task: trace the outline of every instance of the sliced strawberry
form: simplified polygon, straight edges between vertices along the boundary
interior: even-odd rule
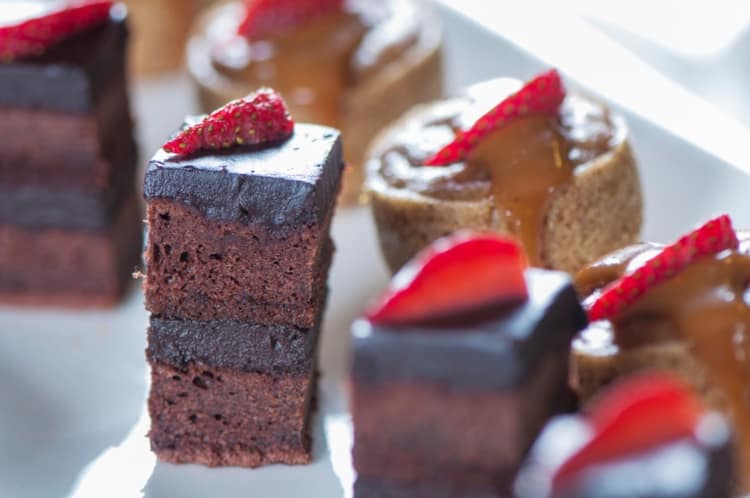
[[[242,99],[233,101],[215,111],[198,123],[185,129],[163,146],[166,151],[178,154],[190,154],[202,149],[217,149],[228,148],[235,145],[254,145],[282,141],[293,134],[294,123],[281,96],[273,90],[264,88]]]
[[[247,0],[245,17],[238,29],[239,34],[247,38],[259,38],[280,33],[303,25],[312,20],[342,10],[345,0]]]
[[[80,2],[67,8],[50,12],[45,15],[14,24],[0,27],[0,61],[10,61],[20,58],[40,54],[57,43],[105,23],[109,17],[113,1],[93,1],[85,3]]]
[[[565,97],[565,91],[558,73],[553,69],[539,75],[527,83],[517,92],[506,98],[495,107],[478,119],[470,129],[458,133],[453,141],[444,147],[424,163],[428,166],[443,166],[464,160],[472,149],[489,135],[495,131],[502,128],[516,119],[531,115],[541,114],[556,115]]]
[[[671,245],[666,247],[636,270],[613,282],[605,288],[598,299],[593,303],[588,311],[590,321],[614,318],[635,302],[652,287],[669,279],[684,269],[697,259],[728,249],[738,248],[739,243],[729,215],[724,215],[710,221]]]
[[[553,487],[558,490],[566,486],[583,470],[591,465],[619,458],[650,449],[677,439],[692,436],[703,410],[693,393],[684,383],[667,374],[646,374],[622,382],[609,391],[589,414],[588,418],[595,434],[590,440],[559,467],[553,478]]]
[[[483,307],[491,304],[526,299],[527,293],[524,271],[526,264],[522,250],[514,240],[492,235],[474,235],[467,233],[460,233],[437,241],[418,255],[394,277],[389,288],[377,304],[369,310],[366,316],[372,323],[393,325],[414,323],[440,316],[445,316]]]

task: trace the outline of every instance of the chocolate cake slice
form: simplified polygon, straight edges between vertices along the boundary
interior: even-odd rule
[[[341,143],[338,131],[317,125],[297,124],[293,137],[274,147],[245,147],[216,152],[202,152],[186,157],[159,151],[150,162],[144,183],[149,229],[149,243],[145,253],[147,277],[144,287],[149,311],[158,316],[199,320],[228,319],[270,324],[284,324],[306,328],[313,327],[327,280],[329,229],[342,166]]]
[[[152,368],[149,405],[152,421],[150,436],[152,447],[161,459],[177,463],[198,463],[209,466],[229,465],[251,467],[274,463],[303,464],[311,461],[309,424],[315,395],[315,353],[320,326],[307,330],[282,325],[268,326],[225,320],[203,322],[167,320],[152,317],[149,330],[147,356]]]
[[[569,342],[586,323],[585,316],[569,277],[559,272],[529,269],[519,277],[529,293],[526,298],[467,310],[446,317],[446,307],[435,307],[435,316],[408,323],[380,323],[379,319],[358,320],[353,326],[352,408],[354,427],[353,462],[358,475],[355,496],[398,496],[507,496],[519,465],[547,418],[572,406],[567,384]],[[455,271],[452,275],[465,274],[470,287],[481,277],[468,270]],[[413,266],[394,279],[400,289],[405,277],[416,272]],[[425,289],[425,278],[416,276],[414,289]],[[423,271],[439,266],[426,261]],[[470,265],[476,254],[462,257]],[[449,289],[455,282],[439,282]]]
[[[302,464],[312,461],[310,426],[316,392],[316,360],[318,339],[327,293],[327,278],[334,250],[330,235],[330,224],[343,166],[339,131],[311,124],[293,124],[279,95],[266,89],[233,103],[202,119],[194,119],[150,161],[143,190],[147,201],[148,243],[145,251],[146,277],[144,284],[147,309],[151,312],[147,356],[152,371],[149,401],[151,447],[161,459],[177,463],[254,467],[273,463]],[[245,134],[250,144],[240,138],[228,142],[226,135],[212,136],[216,129]],[[274,127],[285,128],[271,139],[257,139]],[[192,151],[185,147],[201,144]]]
[[[135,193],[136,146],[126,84],[126,53],[128,37],[125,7],[103,3],[64,6],[22,0],[0,12],[3,57],[0,63],[0,133],[6,140],[0,152],[0,301],[12,304],[94,306],[115,304],[123,294],[139,258],[142,233],[140,205]],[[37,29],[51,37],[33,50],[15,39],[23,29]]]

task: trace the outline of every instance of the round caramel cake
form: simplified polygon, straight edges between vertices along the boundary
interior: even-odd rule
[[[642,222],[642,197],[639,177],[623,119],[598,102],[574,94],[566,97],[557,116],[529,116],[518,120],[495,132],[475,148],[466,161],[439,167],[422,166],[426,160],[500,101],[520,88],[521,83],[512,79],[497,79],[471,87],[462,96],[416,107],[378,136],[368,154],[366,188],[370,196],[381,245],[387,263],[395,271],[433,240],[460,229],[491,231],[516,236],[522,244],[532,265],[572,272],[605,253],[637,240]]]
[[[613,320],[596,321],[583,330],[573,342],[571,357],[571,385],[584,403],[598,394],[601,388],[619,378],[650,369],[668,370],[682,377],[692,385],[708,405],[727,414],[736,432],[743,479],[741,485],[744,492],[750,491],[750,355],[750,306],[747,295],[747,287],[750,280],[750,232],[739,232],[740,248],[697,259],[688,267],[668,280],[656,285]],[[576,276],[576,286],[587,307],[593,304],[607,285],[637,268],[660,251],[664,247],[650,242],[621,248],[586,267]]]
[[[375,134],[415,103],[436,99],[442,95],[442,69],[441,58],[442,32],[436,15],[419,0],[348,1],[343,11],[315,19],[303,26],[258,40],[250,40],[236,34],[246,12],[240,1],[222,4],[209,10],[197,21],[188,43],[187,55],[189,71],[197,86],[202,106],[207,113],[262,86],[273,87],[284,96],[296,121],[323,124],[341,129],[345,137],[344,152],[350,170],[345,177],[342,198],[350,201],[358,196],[362,179],[361,165],[365,148]]]

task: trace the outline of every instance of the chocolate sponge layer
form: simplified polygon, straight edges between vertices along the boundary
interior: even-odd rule
[[[10,225],[0,225],[0,302],[27,305],[55,305],[77,307],[114,305],[132,281],[131,275],[137,265],[141,247],[142,227],[139,202],[134,194],[120,211],[114,223],[109,229],[99,232],[53,228],[37,230]]]
[[[194,362],[180,369],[159,362],[152,363],[151,388],[148,404],[152,422],[150,436],[152,448],[162,460],[178,463],[195,463],[211,466],[231,466],[254,467],[274,463],[303,464],[311,462],[309,425],[312,402],[315,395],[314,368],[311,364],[307,372],[284,375],[246,372],[221,368],[212,368]]]
[[[92,111],[88,113],[67,113],[45,109],[0,106],[0,135],[4,140],[0,153],[0,186],[27,186],[75,189],[88,192],[115,189],[119,183],[127,183],[131,189],[137,156],[124,74],[122,73],[112,80]]]
[[[330,219],[324,220],[322,226],[314,223],[281,231],[270,231],[264,226],[208,219],[196,209],[167,199],[151,199],[146,207],[150,238],[144,255],[147,277],[144,285],[147,307],[151,313],[160,317],[199,320],[236,320],[264,324],[282,324],[305,328],[314,327],[324,304],[326,282],[333,249],[328,233]]]
[[[465,390],[426,383],[398,382],[369,385],[354,379],[352,394],[352,413],[355,435],[353,453],[354,467],[360,477],[379,478],[408,484],[432,479],[436,475],[458,486],[477,486],[490,480],[496,484],[498,492],[508,493],[514,476],[528,450],[548,418],[568,407],[567,372],[567,355],[552,354],[543,359],[535,372],[523,383],[508,389]]]

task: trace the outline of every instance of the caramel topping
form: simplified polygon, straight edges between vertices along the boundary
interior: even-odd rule
[[[492,198],[497,206],[497,214],[506,221],[505,226],[519,238],[532,265],[542,266],[540,235],[549,199],[560,188],[572,180],[576,170],[609,151],[624,138],[624,130],[613,122],[606,107],[576,96],[567,97],[557,117],[531,116],[516,121],[490,135],[473,150],[466,162],[442,167],[423,167],[424,161],[440,148],[454,139],[458,130],[468,128],[479,117],[521,86],[516,80],[498,79],[470,90],[468,96],[437,103],[425,108],[403,124],[391,141],[380,153],[380,172],[389,185],[442,200],[475,201]]]
[[[750,476],[750,233],[741,234],[740,249],[724,251],[714,256],[701,258],[671,279],[655,286],[614,321],[615,341],[619,347],[630,348],[665,340],[686,340],[694,354],[706,367],[715,383],[726,396],[729,413],[740,439],[744,476]],[[577,288],[588,295],[586,301],[595,300],[600,289],[654,255],[660,247],[653,244],[643,244],[620,251],[581,271],[577,278]],[[750,489],[750,482],[745,482],[745,489]]]
[[[419,30],[417,13],[412,1],[390,0],[383,2],[361,1],[347,2],[347,10],[317,19],[299,28],[262,39],[250,40],[233,35],[242,17],[240,4],[229,4],[218,10],[209,20],[204,29],[212,47],[211,54],[213,67],[219,75],[251,85],[273,87],[283,95],[292,109],[295,120],[313,122],[340,127],[343,102],[342,96],[353,86],[399,56],[417,41]]]
[[[571,180],[574,168],[568,158],[568,144],[552,119],[544,116],[532,116],[517,121],[491,134],[472,151],[468,159],[469,165],[488,171],[491,179],[491,191],[499,214],[505,221],[505,225],[521,242],[532,266],[540,266],[542,260],[540,251],[541,245],[540,235],[546,205],[550,196],[562,185]]]

